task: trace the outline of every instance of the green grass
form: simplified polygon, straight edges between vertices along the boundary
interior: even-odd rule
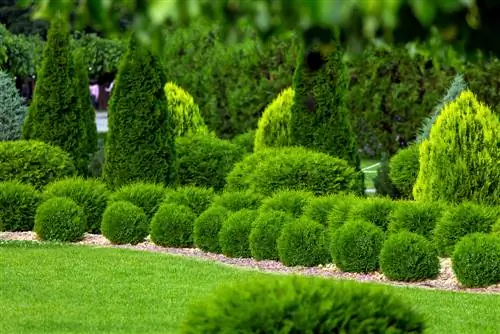
[[[120,249],[73,246],[12,242],[0,243],[0,264],[2,275],[0,281],[0,326],[2,333],[168,333],[174,333],[188,306],[216,286],[225,282],[245,279],[250,275],[264,275],[256,272],[240,270],[217,264],[193,259],[161,254]],[[494,310],[500,310],[500,295],[485,295],[447,292],[410,288],[386,287],[413,305],[426,316],[429,327],[428,333],[500,333],[500,323]]]

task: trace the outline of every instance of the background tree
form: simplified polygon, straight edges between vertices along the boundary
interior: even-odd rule
[[[0,70],[0,141],[16,140],[20,138],[22,133],[22,124],[26,115],[26,106],[23,105],[23,100],[19,95],[15,85],[14,79],[8,74]]]

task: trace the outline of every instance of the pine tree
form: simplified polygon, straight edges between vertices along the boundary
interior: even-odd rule
[[[88,157],[81,143],[84,139],[85,133],[83,118],[77,105],[73,82],[71,75],[73,64],[70,47],[68,24],[61,17],[56,17],[51,23],[45,48],[43,54],[43,60],[39,73],[33,99],[23,126],[23,138],[38,140],[49,144],[59,146],[72,156],[79,171],[86,168]]]
[[[169,184],[174,181],[174,128],[168,117],[166,96],[163,89],[167,81],[159,60],[148,51],[141,48],[132,35],[126,54],[123,59],[115,82],[113,94],[109,104],[108,129],[105,151],[104,177],[110,187],[115,188],[131,182],[140,181]]]

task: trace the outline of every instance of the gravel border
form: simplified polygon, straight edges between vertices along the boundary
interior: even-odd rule
[[[266,272],[280,273],[287,274],[291,273],[296,274],[320,276],[342,279],[356,280],[362,282],[371,282],[387,284],[398,286],[406,286],[453,291],[496,294],[500,294],[500,284],[495,285],[484,288],[463,288],[458,282],[451,267],[451,260],[448,258],[440,258],[441,267],[440,272],[436,279],[417,282],[402,282],[392,281],[386,278],[382,273],[376,272],[363,274],[357,273],[348,273],[342,272],[332,264],[324,266],[312,267],[286,267],[282,263],[275,261],[258,261],[253,259],[229,258],[221,254],[208,253],[196,248],[167,248],[155,245],[149,239],[137,245],[112,245],[103,235],[88,234],[86,233],[83,239],[75,244],[103,247],[120,248],[136,250],[171,254],[191,257],[220,263],[234,267],[250,269]],[[38,241],[36,234],[33,232],[0,232],[0,240],[15,240]]]

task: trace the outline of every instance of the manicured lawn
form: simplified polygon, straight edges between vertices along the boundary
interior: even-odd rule
[[[188,305],[219,284],[229,281],[244,279],[251,275],[263,275],[255,272],[239,270],[216,264],[187,258],[121,249],[95,248],[81,246],[39,245],[28,243],[0,243],[0,265],[2,274],[0,278],[0,326],[2,333],[147,333],[174,333]],[[498,317],[500,310],[500,296],[445,292],[419,289],[388,287],[414,306],[426,316],[429,327],[428,333],[500,333],[500,324]]]

